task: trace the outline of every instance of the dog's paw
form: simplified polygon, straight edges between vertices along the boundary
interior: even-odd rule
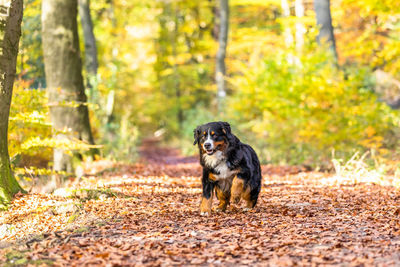
[[[233,196],[235,197],[231,197],[231,203],[238,204],[240,201],[240,196]]]
[[[210,212],[200,212],[200,215],[203,216],[209,216],[210,214]]]
[[[220,212],[225,212],[226,211],[226,207],[219,207],[215,209],[217,210],[215,211]]]

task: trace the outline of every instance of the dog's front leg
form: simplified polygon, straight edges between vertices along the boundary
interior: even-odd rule
[[[200,215],[205,216],[207,216],[211,214],[212,201],[213,195],[214,184],[209,178],[209,173],[207,170],[203,170],[202,185],[203,189],[201,202],[200,209]]]

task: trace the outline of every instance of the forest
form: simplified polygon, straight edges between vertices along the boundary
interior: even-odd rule
[[[46,265],[153,266],[188,265],[243,265],[260,266],[369,265],[392,266],[400,264],[397,252],[400,242],[400,111],[400,2],[395,0],[153,0],[0,0],[0,262],[7,266]],[[204,196],[203,166],[199,162],[199,147],[193,145],[195,127],[214,121],[229,122],[232,132],[243,142],[253,147],[261,163],[262,187],[258,204],[248,212],[230,203],[229,210],[222,212],[213,209],[210,216],[202,217],[199,212],[200,198]]]

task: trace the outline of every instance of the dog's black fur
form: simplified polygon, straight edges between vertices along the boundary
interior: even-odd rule
[[[194,131],[194,145],[198,144],[200,155],[200,163],[203,168],[202,184],[203,188],[201,210],[201,214],[206,214],[211,212],[211,200],[215,189],[217,197],[220,201],[219,209],[224,210],[231,200],[231,188],[235,186],[235,192],[232,201],[237,202],[242,198],[245,199],[247,208],[253,208],[256,204],[261,188],[261,180],[262,180],[260,163],[256,153],[250,146],[241,142],[235,135],[231,133],[231,128],[228,122],[212,122],[199,126]],[[205,142],[216,144],[213,150],[207,150],[204,146]]]

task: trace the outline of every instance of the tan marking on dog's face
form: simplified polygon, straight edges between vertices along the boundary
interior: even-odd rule
[[[211,213],[212,202],[212,198],[213,194],[212,193],[209,199],[208,199],[203,196],[201,200],[200,209],[200,211],[202,215],[206,213],[208,213],[209,216]]]
[[[227,142],[224,140],[220,141],[214,142],[215,147],[219,150],[221,151],[225,151],[225,150],[227,146]]]

